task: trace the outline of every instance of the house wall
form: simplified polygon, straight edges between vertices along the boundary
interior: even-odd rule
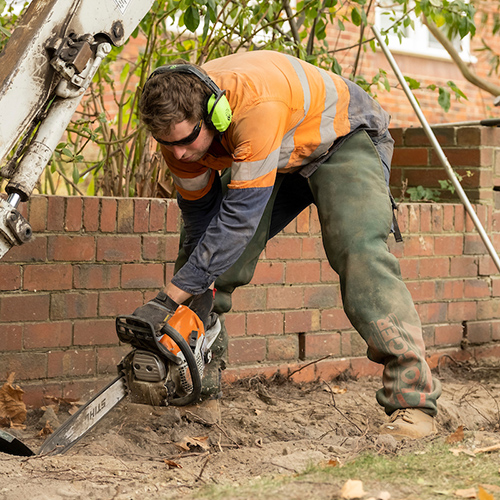
[[[0,263],[0,382],[14,371],[16,381],[26,391],[25,400],[29,405],[42,406],[45,396],[61,396],[85,399],[115,375],[117,363],[130,348],[118,345],[114,324],[115,315],[128,314],[156,294],[171,277],[178,247],[179,211],[174,200],[46,196],[34,196],[23,209],[36,235],[34,242],[12,249]],[[268,376],[279,370],[285,374],[295,370],[294,380],[330,379],[347,370],[355,376],[380,374],[380,366],[365,359],[366,347],[342,310],[338,277],[329,266],[322,247],[319,222],[315,208],[311,206],[268,244],[251,284],[234,292],[233,310],[227,317],[229,341],[229,366],[224,375],[226,381],[261,374]],[[400,204],[398,218],[405,242],[396,244],[391,235],[388,246],[400,261],[402,272],[420,315],[431,367],[445,361],[448,354],[456,357],[500,355],[500,277],[461,204],[455,203]],[[459,157],[470,158],[468,167],[490,172],[490,178],[497,178],[500,137],[482,129],[460,130],[450,129],[439,136]],[[393,130],[397,145],[395,176],[409,168],[405,159],[421,155],[429,159],[434,154],[416,130]],[[500,244],[500,208],[495,201],[494,182],[489,186],[490,195],[479,196],[475,209],[497,248]]]

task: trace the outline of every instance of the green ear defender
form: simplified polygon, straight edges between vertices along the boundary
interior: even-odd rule
[[[211,90],[212,94],[209,98],[206,104],[205,117],[205,121],[213,126],[218,132],[222,132],[226,131],[230,124],[232,119],[232,113],[231,108],[224,91],[219,88],[210,78],[195,67],[189,64],[179,64],[177,65],[171,65],[161,66],[155,70],[151,74],[148,78],[148,80],[156,75],[168,72],[172,72],[192,74],[197,77]]]

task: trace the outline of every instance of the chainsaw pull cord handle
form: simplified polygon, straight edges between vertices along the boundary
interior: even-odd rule
[[[192,389],[191,393],[185,396],[173,399],[168,401],[169,405],[176,406],[183,406],[197,403],[201,395],[201,391],[202,387],[200,374],[198,368],[194,355],[190,347],[184,338],[174,329],[167,324],[162,328],[161,332],[168,336],[177,344],[184,356],[188,366],[191,376],[193,389]]]

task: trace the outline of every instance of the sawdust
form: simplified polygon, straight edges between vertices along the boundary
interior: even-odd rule
[[[224,398],[216,405],[200,410],[193,408],[160,408],[133,404],[125,400],[97,425],[94,429],[63,456],[15,457],[0,453],[0,497],[6,500],[55,500],[71,498],[102,499],[142,499],[192,498],[201,487],[208,484],[240,484],[256,477],[302,472],[311,464],[334,462],[345,463],[367,450],[382,454],[396,454],[418,444],[410,442],[399,443],[389,436],[378,436],[376,430],[386,417],[375,401],[375,391],[381,386],[378,379],[345,380],[299,385],[280,379],[270,381],[254,378],[224,388]],[[483,364],[449,365],[439,373],[444,388],[438,419],[441,435],[451,434],[462,424],[466,430],[485,435],[499,430],[500,374],[497,361]],[[30,410],[26,429],[11,431],[36,452],[43,441],[41,410]],[[301,498],[331,498],[331,490],[323,485],[301,484]],[[64,420],[64,410],[62,406],[56,418]],[[279,498],[297,498],[295,493]]]

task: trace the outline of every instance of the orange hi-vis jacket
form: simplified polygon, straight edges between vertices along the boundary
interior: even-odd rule
[[[206,155],[196,163],[181,163],[163,147],[162,151],[174,179],[187,235],[185,246],[190,258],[184,267],[177,273],[172,282],[180,288],[192,294],[202,293],[221,274],[235,262],[253,235],[272,191],[277,173],[299,172],[306,177],[312,174],[317,166],[331,155],[346,137],[360,129],[364,129],[375,139],[386,134],[390,117],[370,96],[354,83],[286,54],[269,51],[256,51],[235,54],[208,62],[203,67],[219,87],[225,91],[233,113],[231,125],[221,136],[215,139]],[[231,181],[223,198],[220,192],[218,171],[231,168]]]

